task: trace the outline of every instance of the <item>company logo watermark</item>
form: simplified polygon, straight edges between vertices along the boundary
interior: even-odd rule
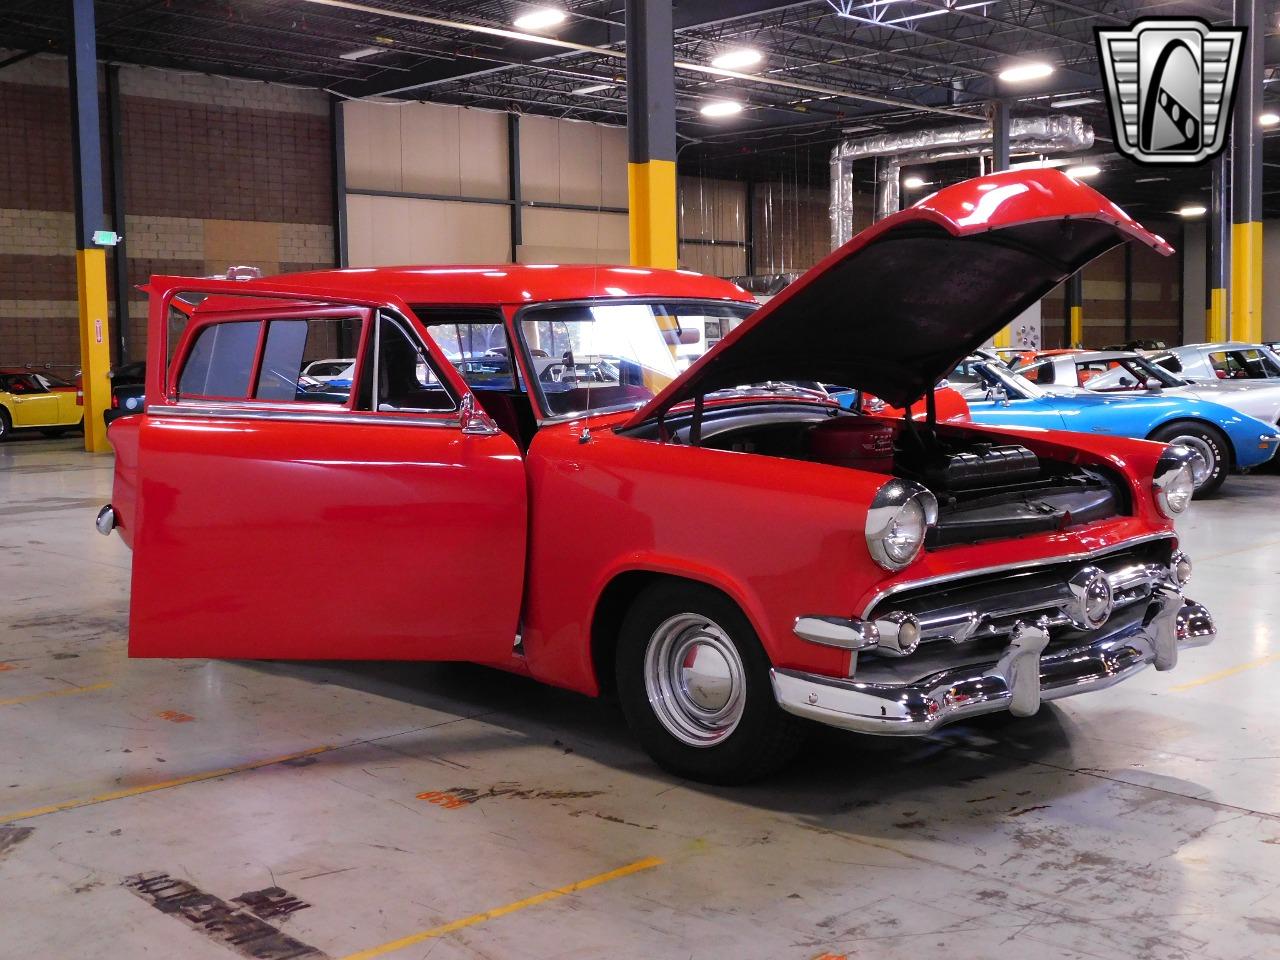
[[[1218,155],[1225,146],[1246,28],[1232,27],[1216,28],[1197,18],[1152,17],[1139,19],[1127,30],[1096,28],[1095,32],[1117,150],[1139,163],[1162,165],[1195,165]]]

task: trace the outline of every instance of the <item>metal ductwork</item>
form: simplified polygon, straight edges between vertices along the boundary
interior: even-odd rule
[[[832,149],[830,217],[833,249],[848,241],[853,234],[853,200],[855,192],[851,165],[856,159],[876,158],[876,221],[897,211],[900,204],[900,170],[904,164],[988,155],[993,148],[991,127],[987,123],[886,135],[842,142]],[[1010,121],[1010,152],[1018,154],[1046,154],[1087,150],[1094,144],[1093,129],[1078,115],[1014,119]]]

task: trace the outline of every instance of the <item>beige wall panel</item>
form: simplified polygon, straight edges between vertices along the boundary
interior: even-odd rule
[[[460,108],[433,104],[411,103],[397,109],[400,116],[402,153],[401,162],[403,176],[401,189],[407,192],[455,195],[460,194],[460,147],[459,120]],[[392,112],[394,108],[381,108]]]
[[[558,202],[560,187],[560,154],[557,121],[553,118],[530,116],[523,116],[520,121],[521,169],[521,190],[523,199]]]
[[[746,248],[729,245],[687,244],[682,242],[679,249],[679,267],[713,276],[729,277],[743,275],[746,271]]]
[[[682,177],[679,184],[680,216],[679,232],[681,237],[705,239],[744,241],[746,236],[746,187],[742,182],[693,177]]]
[[[203,221],[205,271],[210,274],[225,272],[229,266],[244,265],[257,266],[267,275],[279,273],[280,223],[208,219]]]
[[[595,262],[622,264],[628,263],[628,228],[626,215],[527,207],[523,212],[522,233],[524,243],[520,255],[521,262]]]
[[[560,175],[559,202],[596,206],[601,205],[603,171],[602,164],[600,126],[593,124],[579,122],[561,121],[557,124],[559,140]]]
[[[352,189],[403,190],[401,165],[402,153],[400,108],[378,104],[349,101],[343,104],[347,185]]]
[[[509,261],[510,236],[507,207],[498,205],[358,196],[348,196],[349,250],[351,266],[463,263],[500,263]]]
[[[625,127],[600,126],[602,175],[602,206],[620,208],[629,207],[628,192],[628,149]]]
[[[487,111],[453,108],[459,111],[460,183],[462,195],[507,198],[510,190],[508,167],[507,126],[506,114]]]

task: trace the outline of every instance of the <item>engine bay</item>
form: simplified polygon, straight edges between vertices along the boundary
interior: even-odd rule
[[[877,472],[918,483],[934,494],[939,504],[938,522],[927,533],[926,548],[1013,538],[1069,528],[1130,512],[1128,487],[1117,473],[1098,466],[1082,466],[1045,458],[1017,443],[996,443],[965,436],[963,429],[904,419],[892,420],[828,409],[781,404],[706,411],[699,425],[685,414],[632,434],[721,450],[792,459]]]

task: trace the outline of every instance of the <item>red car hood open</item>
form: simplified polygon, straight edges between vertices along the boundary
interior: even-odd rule
[[[1166,256],[1174,251],[1166,241],[1144,229],[1102,194],[1055,169],[1002,172],[947,187],[865,230],[823,260],[750,317],[635,414],[626,426],[650,419],[678,403],[715,390],[771,380],[821,381],[865,390],[900,408],[916,401],[964,357],[1078,269],[1127,238],[1142,242]]]

